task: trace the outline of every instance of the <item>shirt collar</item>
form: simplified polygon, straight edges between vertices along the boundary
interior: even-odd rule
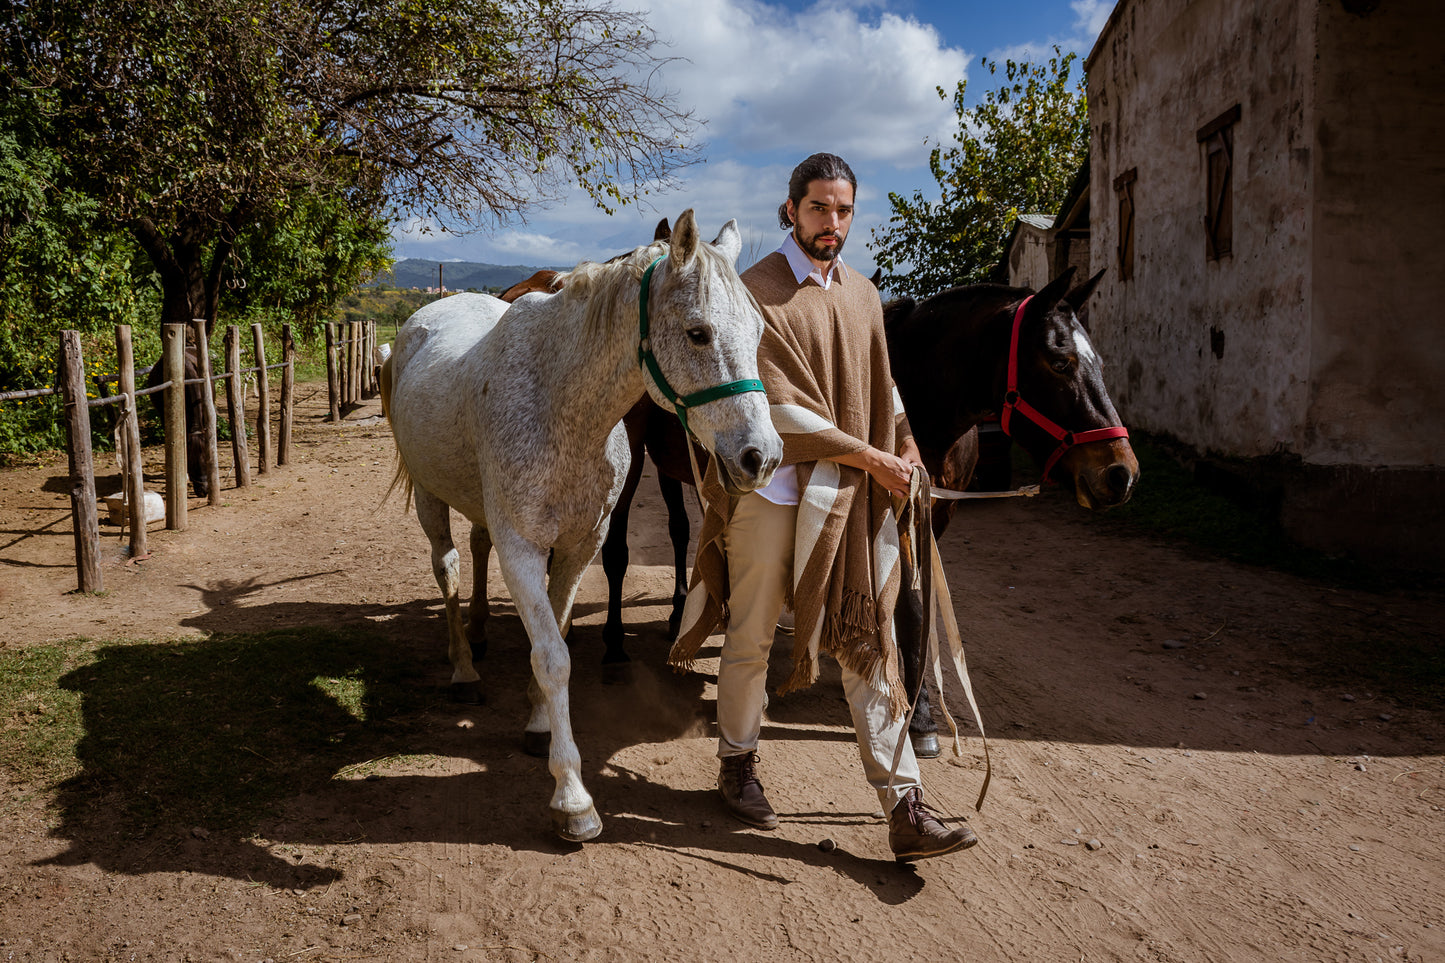
[[[840,280],[846,280],[849,271],[840,257],[834,258],[826,275],[816,266],[798,244],[792,231],[789,231],[778,252],[785,256],[799,286],[811,277],[825,290],[829,288],[831,282],[835,275]]]

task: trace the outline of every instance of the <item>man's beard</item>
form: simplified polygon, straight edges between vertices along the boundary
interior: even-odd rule
[[[798,244],[809,256],[818,261],[831,261],[840,255],[846,240],[845,236],[834,233],[824,232],[814,236],[813,240],[803,240],[796,226],[793,233]],[[819,238],[829,236],[837,238],[837,243],[830,246],[817,243]]]

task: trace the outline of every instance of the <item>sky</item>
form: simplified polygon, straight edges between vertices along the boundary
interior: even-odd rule
[[[651,240],[655,222],[693,207],[704,239],[712,239],[728,219],[737,219],[744,243],[739,270],[775,249],[784,237],[776,217],[792,167],[816,150],[837,153],[850,164],[859,182],[854,223],[842,256],[851,267],[872,274],[871,230],[887,223],[889,193],[938,195],[927,165],[931,146],[950,143],[959,123],[950,103],[937,97],[940,85],[951,96],[959,80],[966,79],[969,106],[1002,81],[992,78],[980,61],[1048,60],[1053,46],[1086,57],[1114,6],[1111,0],[615,0],[621,8],[643,11],[674,60],[664,68],[662,82],[705,123],[697,131],[703,161],[679,172],[677,188],[607,215],[579,190],[526,212],[524,220],[460,235],[414,221],[395,230],[395,256],[567,268],[585,259],[603,260]]]

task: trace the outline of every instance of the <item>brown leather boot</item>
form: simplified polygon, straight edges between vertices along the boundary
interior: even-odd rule
[[[764,830],[777,829],[778,817],[768,802],[756,774],[756,751],[722,759],[718,781],[718,789],[728,810],[737,818],[745,823]]]
[[[949,830],[923,802],[921,789],[913,788],[899,801],[889,816],[889,843],[897,861],[903,862],[938,856],[973,846],[978,842],[977,836],[965,825]]]

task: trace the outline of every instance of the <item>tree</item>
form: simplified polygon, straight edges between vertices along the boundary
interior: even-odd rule
[[[54,151],[37,145],[40,133],[34,119],[0,103],[0,390],[47,386],[48,380],[36,378],[36,369],[53,369],[55,318],[64,318],[63,326],[109,337],[112,324],[134,323],[155,307],[146,278],[134,273],[135,245],[127,236],[106,230],[95,199],[64,186],[68,173],[63,159]]]
[[[163,286],[162,322],[216,317],[224,273],[242,233],[306,195],[343,199],[361,219],[413,210],[464,227],[504,220],[575,181],[606,209],[626,202],[691,160],[690,118],[654,87],[654,38],[639,14],[615,11],[602,0],[324,0],[316,5],[257,0],[0,0],[0,84],[5,98],[45,117],[48,142],[109,223],[126,228],[151,258]]]
[[[1088,154],[1089,130],[1084,79],[1068,83],[1074,54],[1061,56],[1058,47],[1046,66],[1006,61],[1006,85],[986,93],[983,103],[972,109],[965,107],[965,81],[959,82],[951,98],[960,123],[952,147],[935,146],[930,155],[930,169],[942,196],[931,202],[918,190],[909,199],[891,192],[889,227],[872,231],[877,264],[886,272],[883,285],[894,292],[923,297],[952,286],[990,280],[1001,265],[1009,234],[1020,213],[1052,212],[1062,201]],[[992,76],[998,64],[983,61]],[[940,86],[939,97],[948,97]]]
[[[341,196],[301,195],[257,221],[239,236],[223,274],[227,289],[219,311],[226,323],[244,323],[280,317],[296,325],[296,335],[305,341],[315,335],[328,314],[352,293],[362,281],[390,268],[390,230],[385,220],[355,213]]]

